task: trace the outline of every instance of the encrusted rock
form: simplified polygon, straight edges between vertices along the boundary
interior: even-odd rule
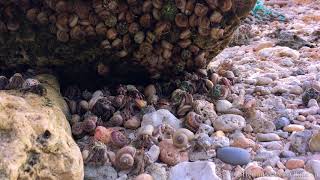
[[[47,90],[47,95],[43,97],[30,93],[23,96],[18,92],[14,90],[0,92],[0,159],[0,163],[1,179],[68,179],[73,180],[83,179],[84,174],[83,169],[83,162],[81,152],[71,136],[71,129],[65,115],[68,111],[67,106],[59,93],[59,87],[57,82],[53,76],[43,75],[36,78],[44,85]]]

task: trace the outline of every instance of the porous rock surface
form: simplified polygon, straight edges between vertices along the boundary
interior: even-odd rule
[[[18,91],[0,91],[0,179],[10,180],[19,179],[38,179],[63,180],[61,179],[76,180],[83,179],[83,162],[80,150],[72,138],[70,127],[66,118],[67,109],[65,104],[59,93],[59,87],[56,80],[53,76],[43,75],[37,78],[45,85],[47,91],[47,95],[43,97],[29,93],[22,93]]]

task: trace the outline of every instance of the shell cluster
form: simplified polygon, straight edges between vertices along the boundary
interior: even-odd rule
[[[25,78],[22,74],[18,73],[14,73],[9,79],[5,76],[0,76],[0,90],[19,90],[25,93],[29,92],[32,93],[37,94],[41,96],[46,95],[46,89],[37,79],[29,78],[25,79]]]
[[[85,164],[95,164],[108,163],[120,171],[126,171],[133,175],[138,175],[145,172],[144,167],[159,160],[164,163],[171,166],[183,161],[188,161],[191,153],[208,153],[210,158],[214,156],[216,146],[212,140],[217,135],[213,135],[213,127],[212,123],[217,117],[213,104],[216,100],[230,98],[233,92],[231,86],[238,77],[232,76],[225,76],[234,70],[231,65],[227,62],[221,64],[218,69],[202,70],[195,73],[185,73],[184,79],[152,84],[146,86],[120,85],[112,90],[107,87],[91,92],[87,90],[81,90],[76,86],[70,86],[65,90],[64,95],[68,103],[72,116],[70,120],[73,135],[84,155]],[[159,125],[145,124],[145,115],[156,112],[158,110],[167,110],[175,116],[180,118],[181,126],[179,127],[164,123]],[[97,147],[104,149],[103,153],[97,154]]]
[[[52,0],[38,1],[26,0],[12,1],[0,0],[0,33],[11,33],[24,31],[27,37],[18,37],[30,42],[39,33],[31,33],[35,31],[48,32],[56,37],[60,43],[74,43],[79,44],[91,40],[99,42],[100,51],[110,51],[113,55],[146,67],[149,72],[155,76],[161,72],[166,71],[178,73],[186,69],[196,69],[205,67],[211,58],[217,55],[228,43],[234,31],[239,24],[241,19],[246,16],[255,4],[255,0],[207,0],[203,1],[189,0],[128,0],[124,1],[108,0],[76,0],[72,1],[62,0]],[[73,49],[61,48],[54,53],[64,53]],[[26,24],[34,24],[37,28],[26,28]],[[79,53],[85,54],[83,49]]]

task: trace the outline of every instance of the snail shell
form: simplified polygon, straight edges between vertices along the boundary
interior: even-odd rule
[[[117,151],[115,159],[115,163],[117,167],[121,170],[126,170],[132,168],[134,164],[134,158],[136,151],[136,149],[134,147],[130,146],[126,146]]]
[[[117,147],[122,147],[128,144],[129,142],[128,138],[121,132],[119,131],[113,131],[111,134],[111,143]]]
[[[194,133],[187,129],[183,128],[179,129],[173,134],[173,143],[176,147],[180,148],[187,147],[189,142],[190,141],[194,139]]]

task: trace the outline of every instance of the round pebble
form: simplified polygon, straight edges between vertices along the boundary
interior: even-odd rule
[[[290,125],[285,126],[283,130],[287,132],[290,132],[301,131],[305,130],[305,127],[301,125],[294,124],[290,124]]]
[[[285,163],[287,164],[285,164],[287,168],[291,170],[292,169],[303,168],[305,163],[303,160],[297,159],[290,159]]]
[[[274,121],[274,123],[276,127],[276,129],[282,129],[284,127],[289,125],[290,124],[290,120],[286,117],[282,117]]]
[[[224,148],[219,148],[217,151],[217,158],[218,158],[222,161],[228,164],[235,165],[245,165],[249,163],[250,161],[250,156],[249,152],[244,149],[240,148],[232,147],[222,147]]]

